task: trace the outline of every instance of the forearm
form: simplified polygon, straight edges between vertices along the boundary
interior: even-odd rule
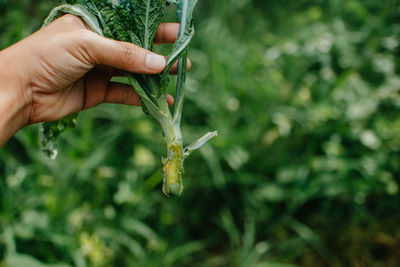
[[[2,147],[7,141],[12,136],[20,129],[29,123],[30,103],[29,104],[27,93],[25,89],[26,87],[22,79],[18,69],[19,62],[24,59],[13,53],[12,48],[10,48],[5,51],[0,51],[0,147]]]

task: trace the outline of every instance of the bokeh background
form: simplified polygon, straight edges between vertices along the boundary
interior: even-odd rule
[[[200,0],[196,13],[197,34],[190,51],[193,67],[188,79],[183,124],[184,137],[187,143],[209,130],[219,130],[219,137],[187,160],[185,172],[185,191],[180,198],[164,196],[161,191],[160,155],[166,151],[159,126],[139,108],[105,105],[80,113],[78,128],[63,135],[59,142],[59,157],[52,162],[39,151],[37,126],[31,126],[21,131],[0,150],[0,266],[32,267],[55,266],[267,266],[399,266],[400,258],[400,93],[400,5],[398,0]],[[0,49],[4,48],[39,29],[41,22],[57,1],[43,0],[0,0]]]

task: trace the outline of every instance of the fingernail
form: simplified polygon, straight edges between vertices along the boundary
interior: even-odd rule
[[[153,54],[148,54],[146,58],[146,67],[150,68],[148,69],[153,69],[157,70],[161,69],[166,65],[166,61],[164,57],[159,55]]]

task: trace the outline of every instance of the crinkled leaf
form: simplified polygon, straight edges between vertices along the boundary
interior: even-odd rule
[[[133,15],[135,23],[135,30],[142,44],[142,47],[146,49],[151,50],[153,45],[153,40],[155,35],[164,15],[164,5],[162,0],[136,0],[132,2],[134,11]]]

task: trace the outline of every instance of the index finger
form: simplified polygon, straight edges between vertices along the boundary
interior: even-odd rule
[[[154,43],[157,44],[170,43],[174,43],[178,37],[179,29],[179,23],[161,23],[157,31],[154,39]]]

